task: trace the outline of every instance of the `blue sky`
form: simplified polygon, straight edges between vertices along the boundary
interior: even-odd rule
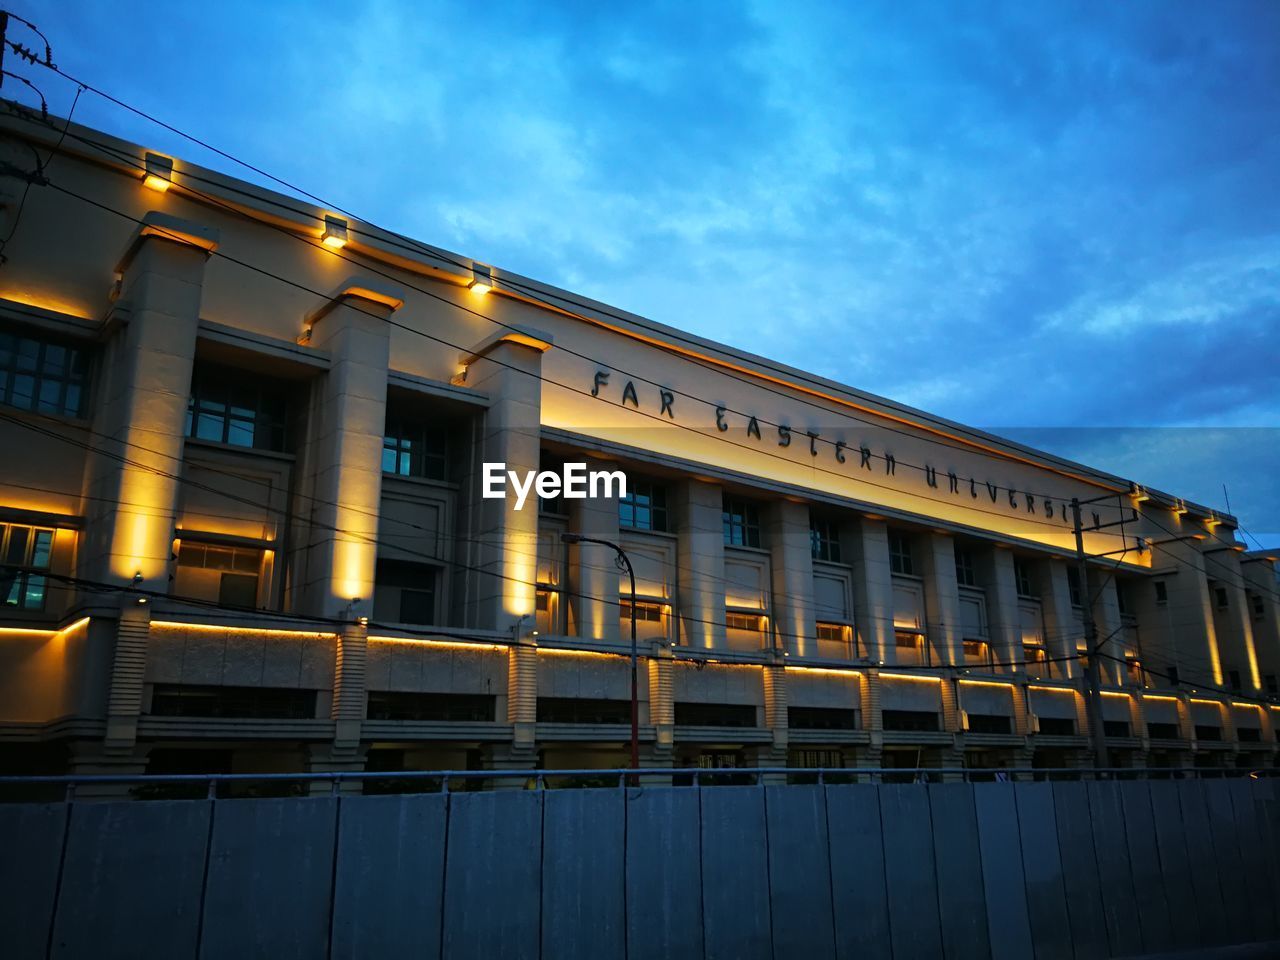
[[[147,13],[84,0],[22,2],[13,7],[46,30],[61,68],[381,225],[970,424],[991,428],[1220,508],[1224,482],[1243,525],[1269,545],[1280,544],[1280,3],[1162,3],[552,4],[377,3],[354,15],[350,4],[167,3]],[[243,175],[92,96],[83,97],[75,119]],[[25,68],[64,115],[74,90],[57,79]]]

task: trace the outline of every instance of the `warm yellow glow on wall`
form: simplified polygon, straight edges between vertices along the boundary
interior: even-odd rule
[[[833,675],[848,679],[856,679],[862,675],[860,671],[837,668],[811,667],[795,665],[789,665],[784,668],[788,672],[807,673],[821,675]]]
[[[227,626],[212,624],[162,620],[155,620],[150,623],[151,630],[166,631],[192,631],[199,632],[261,636],[318,638],[335,639],[337,634],[333,632],[322,632],[287,629]]]
[[[346,220],[332,216],[326,216],[324,230],[321,238],[323,243],[330,248],[337,249],[343,248],[348,243],[348,226]]]
[[[1039,685],[1034,684],[1029,686],[1029,689],[1037,691],[1071,694],[1076,693],[1075,689],[1070,687],[1061,686]]]
[[[942,683],[941,678],[936,676],[923,676],[911,674],[888,673],[881,671],[879,676],[884,679],[902,680],[931,683]]]
[[[630,657],[629,651],[620,651],[616,653],[598,651],[578,650],[544,647],[539,646],[537,650],[539,655],[545,654],[561,656],[584,658],[607,658]]]
[[[1178,697],[1173,696],[1150,694],[1144,694],[1142,698],[1144,700],[1167,702],[1178,702]]]
[[[371,643],[399,643],[471,651],[496,651],[505,652],[509,649],[506,645],[493,643],[406,637],[398,637],[382,635],[371,635],[366,639]]]
[[[1254,708],[1260,711],[1263,709],[1260,704],[1237,701],[1232,701],[1232,707],[1250,708]]]
[[[1219,701],[1193,697],[1189,699],[1191,703],[1195,703],[1215,706],[1220,708],[1224,705]]]
[[[1003,689],[1012,689],[1013,683],[982,680],[977,680],[962,678],[960,684],[979,686],[995,687]]]
[[[1130,698],[1129,694],[1116,691],[1107,691],[1105,690],[1100,692],[1102,696],[1107,697],[1126,699],[1126,700]]]

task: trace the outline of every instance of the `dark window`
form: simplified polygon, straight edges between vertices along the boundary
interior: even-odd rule
[[[674,706],[675,722],[676,726],[752,727],[756,726],[756,708],[750,705],[706,703],[676,702]]]
[[[973,554],[968,550],[957,548],[955,552],[955,561],[957,582],[962,586],[977,587],[977,582]]]
[[[1014,566],[1016,589],[1019,596],[1031,598],[1038,596],[1035,589],[1029,562],[1015,557]]]
[[[726,628],[755,632],[761,632],[763,616],[752,614],[726,612]]]
[[[759,510],[757,505],[749,501],[726,494],[723,499],[722,515],[724,540],[725,545],[753,547],[758,548],[761,544]]]
[[[1219,586],[1214,588],[1216,603],[1218,610],[1226,610],[1229,606],[1228,591],[1224,588]]]
[[[1067,574],[1070,602],[1075,607],[1080,607],[1082,604],[1082,595],[1080,578],[1078,569],[1074,567],[1067,567]]]
[[[1276,675],[1264,675],[1264,684],[1268,693],[1274,694],[1278,692],[1277,679]]]
[[[939,720],[937,712],[897,710],[882,710],[883,729],[887,731],[939,731]]]
[[[991,660],[989,646],[985,641],[971,640],[963,640],[962,645],[962,650],[966,663],[987,663]]]
[[[183,539],[180,544],[173,592],[178,596],[196,599],[214,601],[223,606],[253,608],[257,606],[259,579],[262,561],[262,550],[209,544]]]
[[[77,348],[0,331],[0,404],[41,413],[78,417],[82,414],[87,376],[87,358],[85,352]]]
[[[1069,718],[1057,718],[1041,717],[1038,722],[1039,734],[1049,736],[1075,736],[1075,721]]]
[[[162,685],[153,687],[151,714],[155,716],[178,716],[211,718],[314,719],[316,715],[316,691],[307,689],[253,687]]]
[[[440,480],[447,479],[449,455],[448,431],[444,426],[429,424],[423,420],[393,414],[388,411],[384,434],[382,461],[382,472],[404,476]]]
[[[1257,728],[1241,727],[1236,730],[1238,742],[1256,743],[1261,741],[1261,731]]]
[[[844,642],[848,641],[849,628],[844,624],[818,622],[816,625],[816,635],[818,640],[827,641]]]
[[[841,563],[841,553],[837,523],[829,519],[811,518],[810,526],[812,558],[816,560],[835,563]]]
[[[1212,725],[1203,725],[1197,724],[1195,727],[1195,736],[1197,740],[1208,741],[1222,741],[1222,731],[1220,727]]]
[[[996,734],[1010,734],[1012,730],[1011,720],[1009,716],[999,715],[975,714],[969,713],[968,718],[968,731],[973,733]]]
[[[639,622],[663,623],[664,614],[664,604],[657,602],[652,602],[637,600],[635,607],[635,619]],[[631,616],[631,601],[623,599],[620,603],[620,618],[622,622],[629,623]]]
[[[856,711],[852,709],[805,707],[788,707],[788,726],[795,729],[844,730],[856,730]]]
[[[1126,721],[1117,721],[1103,720],[1104,736],[1121,738],[1130,736],[1130,724]]]
[[[1180,735],[1179,729],[1177,723],[1159,722],[1148,722],[1147,726],[1148,736],[1153,739],[1179,739]]]
[[[900,532],[890,531],[888,535],[891,569],[893,574],[914,575],[915,571],[910,538]]]
[[[15,524],[0,524],[0,600],[5,606],[31,610],[43,610],[47,593],[47,578],[41,571],[49,570],[53,540],[53,530]]]
[[[1129,593],[1127,584],[1117,581],[1116,586],[1117,601],[1118,609],[1121,615],[1129,615],[1133,612],[1129,600]]]
[[[1232,691],[1239,692],[1241,689],[1241,678],[1238,670],[1228,670],[1228,678],[1229,686]]]
[[[619,523],[621,527],[640,530],[665,531],[669,530],[666,488],[659,484],[644,480],[633,480],[629,478],[627,486],[627,495],[619,500]]]
[[[788,765],[794,768],[807,769],[827,769],[844,767],[844,759],[842,751],[836,750],[807,749],[809,750],[791,750],[788,755]]]
[[[1161,579],[1154,582],[1156,601],[1158,603],[1167,603],[1167,583]]]
[[[537,701],[537,722],[544,723],[585,724],[621,724],[630,722],[630,701],[626,700],[539,697]]]
[[[495,698],[491,695],[369,691],[367,703],[367,718],[373,720],[469,722],[492,722],[495,717]]]
[[[538,496],[539,513],[544,515],[564,517],[568,517],[568,502],[563,496],[544,497]],[[540,470],[544,472],[552,472],[563,477],[564,467],[564,461],[543,452],[540,458]]]
[[[185,436],[242,447],[282,452],[288,449],[288,423],[289,407],[285,389],[263,377],[198,363],[193,374],[185,428]]]
[[[1179,674],[1178,667],[1174,665],[1168,665],[1165,670],[1166,678],[1169,684],[1176,687],[1179,683]]]
[[[1249,598],[1254,620],[1260,620],[1264,618],[1265,614],[1265,605],[1263,597],[1259,595],[1250,593]]]
[[[381,559],[377,561],[374,595],[374,617],[375,621],[414,624],[433,624],[436,620],[436,582],[438,569],[432,565],[408,561]]]

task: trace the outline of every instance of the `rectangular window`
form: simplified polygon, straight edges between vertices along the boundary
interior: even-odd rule
[[[1116,584],[1116,590],[1118,610],[1122,616],[1128,616],[1133,613],[1129,599],[1129,592],[1127,584],[1117,581]]]
[[[1143,680],[1142,667],[1139,660],[1132,658],[1127,658],[1125,662],[1126,677],[1128,682],[1135,685],[1142,684]]]
[[[374,594],[374,621],[423,625],[436,623],[436,583],[439,569],[429,564],[389,559],[378,559],[376,567]]]
[[[664,618],[664,604],[659,602],[637,600],[635,607],[635,618],[637,622],[662,623]],[[628,599],[620,600],[620,618],[624,624],[630,622],[632,605]]]
[[[666,488],[659,484],[644,480],[633,480],[629,478],[627,495],[619,500],[619,525],[624,528],[665,532],[669,530]]]
[[[851,630],[846,624],[818,622],[816,626],[816,638],[821,641],[848,642]]]
[[[247,448],[284,452],[289,448],[287,431],[289,410],[286,391],[266,378],[207,364],[197,364],[193,373],[185,427],[185,436]]]
[[[1257,728],[1242,727],[1237,729],[1236,734],[1239,742],[1258,743],[1261,739],[1261,731]]]
[[[1047,664],[1047,654],[1045,649],[1042,645],[1023,644],[1023,659],[1027,670],[1038,669],[1043,669]]]
[[[1067,575],[1070,601],[1073,607],[1082,607],[1082,593],[1079,572],[1076,567],[1067,567]]]
[[[887,731],[939,731],[939,719],[937,712],[898,710],[882,710],[883,729]]]
[[[761,543],[759,510],[757,505],[747,500],[724,494],[722,513],[724,541],[726,545],[760,548]]]
[[[1222,731],[1220,727],[1211,725],[1195,725],[1195,736],[1197,740],[1213,742],[1217,742],[1222,740]]]
[[[991,658],[989,645],[984,641],[966,640],[961,643],[966,664],[990,664]]]
[[[811,551],[813,559],[826,562],[838,563],[842,562],[837,523],[833,521],[824,519],[812,518],[810,523],[811,543]]]
[[[1156,603],[1163,604],[1167,602],[1167,585],[1165,581],[1161,580],[1154,581]]]
[[[564,697],[538,697],[537,702],[537,723],[589,724],[622,724],[630,722],[630,700],[595,699]]]
[[[756,726],[757,712],[756,707],[751,705],[690,702],[675,702],[674,707],[674,722],[678,726],[751,727]]]
[[[969,713],[968,718],[968,731],[973,733],[992,734],[1002,734],[1006,735],[1012,733],[1011,717],[1004,715],[977,714]]]
[[[1168,665],[1165,671],[1167,680],[1170,686],[1176,687],[1179,683],[1179,673],[1177,665]]]
[[[973,554],[968,550],[957,548],[955,554],[956,577],[959,585],[971,587],[977,587],[977,582]]]
[[[1174,740],[1181,738],[1177,723],[1159,722],[1147,722],[1148,736],[1152,739]]]
[[[1103,720],[1104,736],[1121,738],[1130,736],[1130,724],[1126,721],[1121,721]]]
[[[448,432],[444,427],[429,424],[423,420],[392,414],[389,410],[385,424],[382,469],[384,473],[435,480],[446,480],[448,471]]]
[[[1249,598],[1254,620],[1262,620],[1265,615],[1265,604],[1262,596],[1255,594],[1249,594]]]
[[[1214,588],[1215,598],[1217,609],[1222,610],[1228,609],[1229,605],[1229,599],[1227,590],[1223,587],[1219,586]]]
[[[1034,583],[1029,561],[1018,558],[1014,558],[1014,568],[1017,594],[1022,597],[1035,599],[1038,595],[1034,588]]]
[[[366,717],[373,720],[468,722],[492,722],[495,718],[495,699],[493,695],[475,694],[452,694],[409,692],[368,691]]]
[[[44,573],[50,567],[54,530],[16,524],[0,524],[0,599],[6,607],[30,610],[43,610],[47,593],[47,578]]]
[[[730,612],[726,612],[726,627],[730,629],[757,632],[761,632],[763,619],[761,615]]]
[[[795,729],[822,730],[856,730],[856,710],[844,708],[789,707],[787,711],[788,715],[788,727]]]
[[[845,767],[843,753],[838,750],[822,750],[793,750],[788,753],[788,765],[794,768],[805,769],[826,769],[841,768]]]
[[[1240,672],[1237,670],[1228,670],[1228,681],[1230,689],[1235,692],[1240,692],[1241,688],[1241,681]]]
[[[276,719],[314,719],[316,715],[316,691],[309,689],[218,686],[198,686],[157,684],[153,690],[150,714],[155,716],[194,717],[214,718],[221,717]]]
[[[890,531],[888,535],[891,569],[892,573],[903,575],[914,575],[915,571],[910,538],[901,532]]]
[[[927,647],[923,635],[906,631],[895,631],[895,643],[897,663],[905,665],[927,665],[929,661]]]
[[[1075,721],[1069,718],[1058,718],[1040,717],[1038,720],[1039,734],[1047,736],[1074,736],[1076,732],[1075,727]]]
[[[83,409],[87,376],[87,354],[81,349],[7,332],[0,332],[0,404],[39,413],[79,417]]]
[[[180,543],[174,585],[174,595],[187,598],[214,601],[223,606],[251,609],[258,607],[259,578],[261,573],[263,550],[202,543],[194,540],[184,539]]]
[[[1271,694],[1275,694],[1280,691],[1278,688],[1276,675],[1264,675],[1264,685],[1267,692]]]

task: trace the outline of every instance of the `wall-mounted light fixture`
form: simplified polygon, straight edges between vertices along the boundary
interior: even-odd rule
[[[478,295],[487,295],[493,288],[491,267],[479,264],[473,264],[472,272],[474,277],[468,285],[472,293]]]
[[[171,158],[149,152],[145,156],[145,171],[143,185],[158,192],[166,192],[172,183],[173,167],[173,162]]]
[[[321,239],[325,245],[335,249],[340,249],[348,243],[348,227],[347,220],[326,214],[325,221],[325,228]]]

